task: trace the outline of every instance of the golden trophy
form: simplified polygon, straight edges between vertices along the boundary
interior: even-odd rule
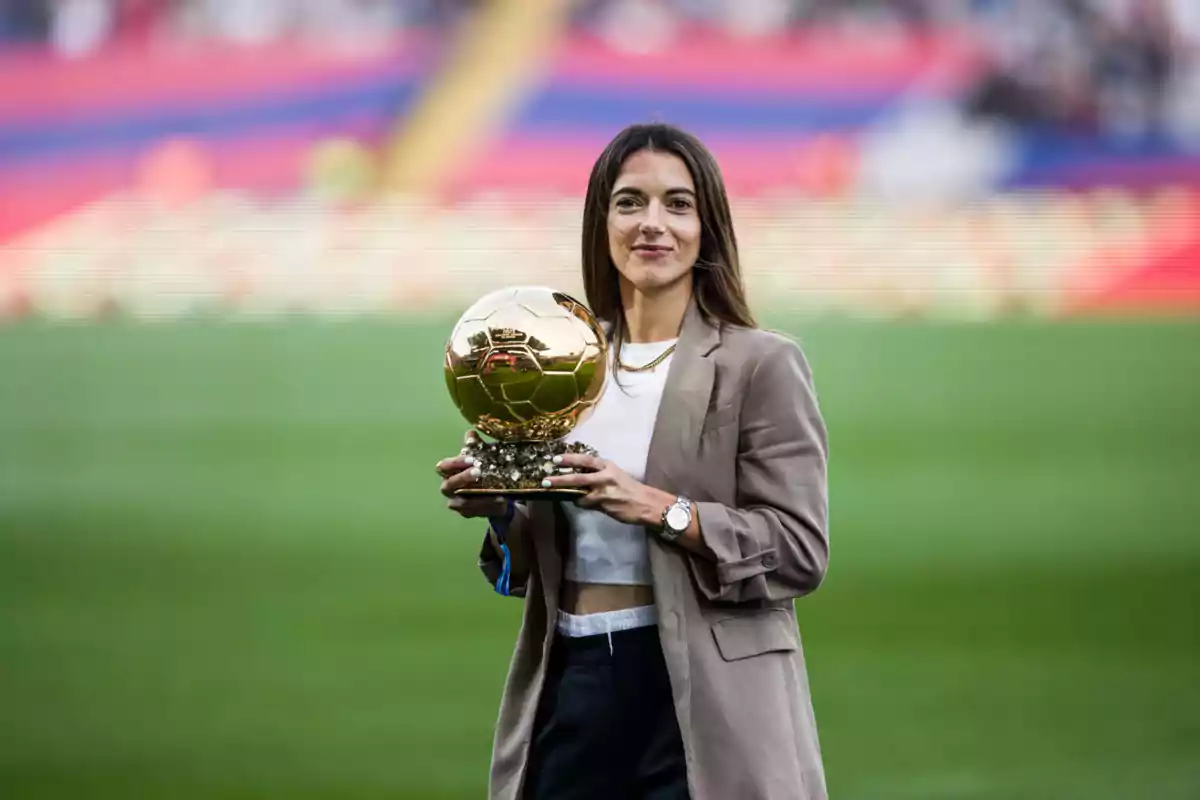
[[[481,475],[475,486],[457,491],[464,495],[494,495],[535,499],[572,499],[585,493],[582,489],[544,489],[541,481],[554,474],[571,470],[553,464],[555,455],[581,452],[595,455],[597,451],[581,443],[564,441],[564,437],[589,415],[601,397],[608,375],[608,340],[590,310],[567,294],[545,287],[523,286],[500,289],[479,299],[460,318],[447,341],[444,366],[447,385],[455,405],[473,428],[496,441],[488,442],[476,437],[462,452],[473,457]]]

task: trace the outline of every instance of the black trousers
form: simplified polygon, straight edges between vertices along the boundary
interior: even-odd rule
[[[609,636],[556,637],[536,718],[525,784],[525,800],[617,800],[688,800],[684,751],[656,626],[611,633],[611,652]]]

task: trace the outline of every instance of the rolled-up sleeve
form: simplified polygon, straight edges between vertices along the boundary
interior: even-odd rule
[[[689,553],[688,560],[701,593],[710,600],[724,602],[762,602],[799,597],[814,591],[824,579],[829,557],[827,471],[829,435],[819,409],[810,367],[799,346],[787,338],[777,337],[778,346],[764,347],[743,394],[736,473],[736,502],[734,508],[717,502],[696,502],[701,538],[716,560]]]

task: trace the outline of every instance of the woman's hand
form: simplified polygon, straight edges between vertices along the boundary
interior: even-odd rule
[[[598,510],[623,523],[654,526],[660,524],[663,511],[674,501],[674,496],[639,482],[611,462],[601,458],[581,453],[572,453],[554,457],[555,465],[581,470],[574,473],[554,475],[542,483],[547,488],[582,488],[588,492],[575,502],[581,507]]]
[[[469,487],[475,484],[480,476],[479,470],[474,467],[474,460],[470,455],[460,454],[459,455],[439,461],[436,468],[443,479],[439,490],[447,499],[447,507],[465,518],[494,517],[503,517],[507,510],[507,501],[501,496],[459,496],[454,494],[456,490]],[[467,434],[468,444],[474,435],[473,430]]]

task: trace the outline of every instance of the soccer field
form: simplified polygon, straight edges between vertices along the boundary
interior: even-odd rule
[[[432,465],[457,449],[465,425],[450,404],[439,367],[450,319],[419,324],[339,323],[17,326],[0,329],[0,796],[7,798],[356,798],[482,798],[491,729],[522,601],[495,596],[475,568],[480,528],[444,511]],[[798,606],[832,796],[836,800],[1074,798],[1196,798],[1200,785],[1200,325],[1011,323],[999,325],[805,323],[782,316],[771,322],[799,334],[811,359],[831,436],[832,561],[827,583]]]

